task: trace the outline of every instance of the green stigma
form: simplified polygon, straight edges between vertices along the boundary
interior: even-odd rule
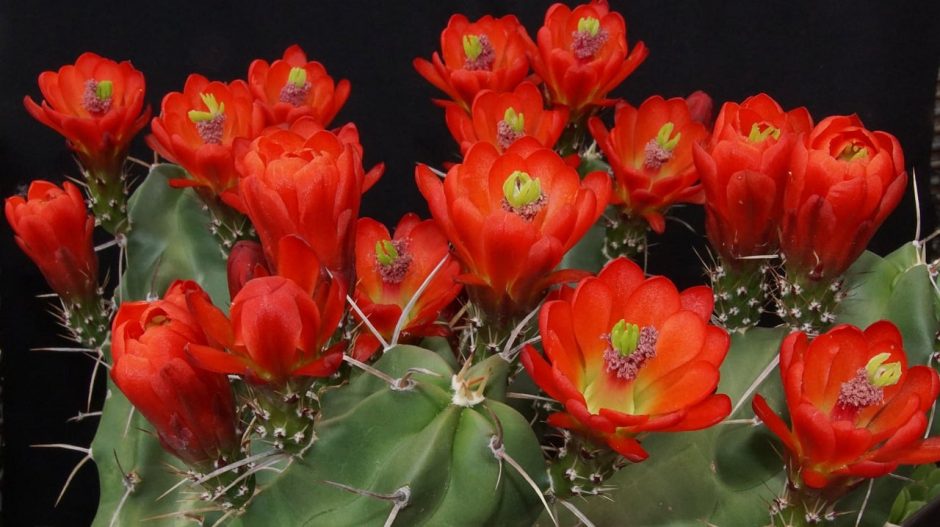
[[[597,36],[600,29],[600,22],[597,18],[589,17],[579,19],[578,24],[577,31],[581,33],[586,33],[592,37]]]
[[[781,133],[780,129],[765,123],[765,127],[762,131],[760,123],[754,123],[752,126],[748,136],[748,141],[752,143],[761,143],[769,137],[773,137],[774,140],[779,139]]]
[[[479,36],[475,35],[464,35],[462,42],[463,42],[463,47],[466,57],[471,61],[476,60],[483,51],[483,44],[482,44]]]
[[[539,180],[531,178],[526,172],[516,170],[506,180],[503,186],[504,196],[509,205],[515,209],[520,209],[535,202],[541,198],[541,186]]]
[[[631,355],[638,347],[640,332],[639,325],[628,323],[622,318],[613,327],[610,332],[610,339],[611,347],[621,356],[625,357]]]
[[[900,362],[896,362],[885,364],[883,363],[890,357],[890,353],[881,353],[871,358],[865,366],[869,381],[872,385],[878,388],[882,388],[896,384],[901,377],[902,371]]]
[[[376,258],[381,265],[386,266],[392,265],[400,256],[398,251],[395,247],[391,240],[382,240],[377,242],[376,241],[375,250]]]
[[[665,151],[670,152],[674,150],[681,138],[681,133],[676,133],[675,136],[670,137],[675,127],[674,122],[667,122],[659,130],[655,139],[657,144]]]
[[[838,159],[849,162],[868,157],[868,148],[853,143],[845,147],[839,155]]]
[[[224,113],[224,103],[218,103],[214,95],[210,93],[202,93],[200,96],[208,111],[192,110],[188,111],[188,116],[191,121],[196,123],[209,121]]]
[[[288,80],[289,83],[292,84],[298,88],[303,88],[307,82],[307,73],[305,69],[301,67],[292,67],[289,73]]]
[[[504,113],[503,119],[515,133],[520,134],[524,132],[524,126],[525,122],[523,113],[517,113],[512,107],[508,107]]]
[[[95,88],[95,93],[96,97],[100,100],[107,100],[111,98],[113,93],[113,82],[109,80],[98,81]]]

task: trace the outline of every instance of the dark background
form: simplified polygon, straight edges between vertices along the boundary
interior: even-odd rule
[[[375,2],[331,1],[287,3],[179,2],[42,2],[41,7],[8,0],[0,3],[0,192],[5,197],[20,191],[31,178],[58,180],[79,174],[59,135],[30,119],[21,103],[25,93],[39,99],[36,75],[74,61],[86,49],[117,60],[130,59],[147,77],[148,99],[157,112],[164,93],[180,89],[191,71],[224,81],[245,77],[252,58],[278,59],[286,46],[297,42],[337,78],[349,78],[353,93],[334,124],[353,121],[359,126],[368,166],[385,160],[387,174],[364,198],[363,213],[392,224],[407,210],[428,214],[412,181],[415,161],[437,165],[456,159],[457,149],[445,128],[442,111],[429,102],[440,95],[410,67],[414,56],[430,57],[450,14],[460,11],[475,19],[485,13],[517,15],[533,36],[550,2]],[[900,138],[909,168],[914,168],[924,207],[925,233],[936,224],[927,193],[935,84],[940,50],[940,13],[935,2],[774,1],[612,1],[612,7],[626,16],[630,45],[642,39],[652,51],[646,62],[614,94],[637,104],[652,94],[679,96],[704,88],[719,103],[766,91],[787,108],[805,104],[817,120],[832,114],[858,113],[869,128],[889,131]],[[92,362],[82,356],[31,352],[32,347],[65,345],[47,311],[48,300],[34,298],[47,289],[37,271],[15,246],[8,225],[0,221],[0,306],[4,425],[2,510],[6,525],[83,525],[90,522],[96,507],[97,478],[92,463],[82,468],[59,507],[52,509],[57,493],[80,452],[29,448],[29,444],[61,442],[88,446],[97,420],[66,424],[65,420],[83,409]],[[690,246],[702,243],[677,223],[670,223],[665,237],[655,240],[650,271],[669,275],[683,286],[702,282]],[[882,254],[912,238],[914,231],[913,189],[877,236],[872,247]],[[686,209],[679,214],[701,230],[701,211]],[[146,160],[152,156],[138,137],[133,153]],[[101,267],[114,270],[113,253],[104,253]]]

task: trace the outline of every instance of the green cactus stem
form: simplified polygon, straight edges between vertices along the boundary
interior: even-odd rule
[[[606,217],[606,233],[602,251],[607,260],[611,260],[621,256],[625,256],[631,259],[636,260],[648,250],[647,239],[648,223],[641,217],[633,217],[621,211],[613,217]]]
[[[89,202],[97,224],[115,236],[126,234],[130,229],[130,224],[127,213],[128,190],[127,177],[123,169],[118,168],[115,172],[86,170],[83,171],[86,190],[88,194]]]
[[[790,328],[816,335],[834,323],[838,305],[846,296],[844,279],[840,277],[832,281],[814,280],[802,274],[789,273],[776,277],[775,300],[778,314]]]
[[[718,324],[730,332],[743,332],[758,324],[767,302],[769,284],[764,280],[769,267],[766,263],[750,260],[743,264],[731,265],[719,261],[714,267],[707,268],[706,272],[713,288],[715,304],[714,318]]]
[[[614,474],[629,464],[627,460],[606,446],[598,444],[564,430],[560,430],[560,445],[555,448],[556,457],[551,463],[549,470],[552,494],[558,498],[565,499],[575,496],[586,498],[590,496],[597,496],[616,489],[603,483]]]
[[[320,408],[319,397],[319,384],[311,379],[299,378],[290,380],[284,387],[277,389],[265,385],[250,387],[246,390],[245,405],[250,412],[249,432],[252,436],[252,440],[267,444],[274,450],[301,457],[312,446],[316,439],[313,427]]]
[[[76,303],[69,305],[63,304],[61,319],[72,335],[73,339],[89,349],[99,349],[106,341],[109,335],[110,325],[110,318],[112,311],[110,302],[103,300],[100,295],[100,289],[97,296],[83,303]]]
[[[256,234],[247,217],[224,203],[217,197],[196,189],[210,215],[209,230],[219,243],[219,248],[223,258],[227,258],[231,249],[237,241],[251,239],[255,239]]]

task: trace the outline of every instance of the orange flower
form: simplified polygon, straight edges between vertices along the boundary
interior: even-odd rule
[[[113,322],[112,345],[113,365],[111,376],[115,384],[154,427],[164,448],[187,463],[203,467],[218,462],[224,464],[237,456],[239,443],[235,428],[236,422],[234,398],[226,376],[196,368],[190,363],[186,353],[187,347],[205,344],[205,336],[187,306],[186,296],[199,298],[208,303],[208,296],[195,282],[177,281],[172,284],[162,299],[154,302],[125,302],[118,311]]]
[[[512,92],[483,91],[474,99],[470,115],[459,105],[452,103],[445,103],[447,125],[452,135],[459,144],[463,155],[476,142],[483,141],[496,145],[502,153],[516,140],[524,136],[535,137],[543,147],[553,148],[562,133],[567,122],[567,110],[563,108],[556,110],[544,110],[541,94],[536,86],[529,82],[523,82]]]
[[[126,61],[118,63],[87,51],[77,59],[74,65],[63,66],[58,72],[46,71],[39,76],[39,85],[44,99],[40,107],[28,95],[23,100],[28,112],[36,119],[65,137],[70,148],[75,152],[84,168],[99,177],[120,178],[130,141],[146,124],[150,117],[150,107],[144,109],[145,95],[145,83],[143,74]]]
[[[285,50],[283,58],[272,63],[259,59],[253,61],[249,67],[248,80],[252,92],[257,100],[261,102],[269,125],[289,124],[302,116],[310,116],[323,126],[327,126],[346,102],[350,91],[350,83],[344,79],[335,84],[321,64],[315,61],[308,61],[305,52],[297,45],[292,45]]]
[[[707,139],[708,133],[702,124],[693,120],[686,100],[681,98],[664,99],[653,95],[637,108],[625,103],[618,107],[615,117],[615,125],[609,132],[598,117],[590,118],[589,128],[613,170],[615,180],[612,203],[621,205],[628,216],[645,218],[655,232],[662,233],[665,228],[664,211],[673,204],[683,202],[702,203],[702,195],[692,157],[692,146]]]
[[[641,461],[649,456],[636,439],[637,435],[653,431],[670,432],[702,429],[718,423],[731,412],[729,396],[715,393],[719,380],[719,368],[728,350],[730,341],[726,332],[709,323],[713,308],[712,290],[703,286],[693,287],[680,293],[671,281],[661,276],[646,278],[638,266],[625,257],[611,261],[596,277],[584,278],[573,291],[565,288],[559,299],[548,301],[540,310],[539,325],[547,363],[533,346],[527,346],[522,353],[522,363],[533,379],[548,395],[564,405],[564,410],[549,416],[548,423],[601,441],[631,461]]]
[[[784,188],[787,180],[790,153],[800,134],[807,133],[812,129],[812,120],[807,110],[803,107],[786,112],[770,97],[763,93],[748,98],[742,103],[726,102],[717,117],[710,145],[696,145],[693,152],[696,167],[701,177],[706,197],[707,233],[712,246],[718,251],[724,264],[735,266],[740,257],[773,253],[776,249]]]
[[[381,164],[366,173],[362,166],[362,148],[354,125],[348,124],[336,132],[326,131],[310,117],[303,117],[294,122],[289,129],[270,128],[252,142],[242,141],[237,146],[237,165],[242,178],[240,185],[241,201],[236,205],[248,215],[257,231],[268,261],[279,274],[280,266],[277,258],[278,242],[287,235],[297,235],[313,248],[321,262],[328,268],[348,280],[353,272],[354,228],[359,211],[361,196],[380,176],[384,168]]]
[[[227,84],[215,81],[211,82],[201,75],[193,74],[187,78],[183,92],[171,92],[164,97],[161,108],[161,114],[152,121],[152,135],[147,137],[147,144],[163,157],[182,166],[188,172],[191,179],[172,180],[171,184],[178,187],[191,186],[201,188],[213,195],[220,196],[235,189],[238,181],[233,158],[232,145],[235,138],[252,138],[259,134],[264,124],[263,112],[253,104],[253,98],[246,83],[240,79]]]
[[[632,50],[628,50],[624,18],[619,13],[610,12],[606,0],[594,0],[588,4],[584,4],[572,9],[560,3],[552,5],[546,13],[543,27],[537,32],[537,45],[528,38],[529,57],[534,71],[544,81],[552,103],[569,107],[571,120],[576,120],[588,113],[596,106],[613,104],[605,97],[642,63],[649,52],[642,42],[637,43]]]
[[[6,218],[15,234],[16,243],[36,264],[52,289],[68,304],[81,304],[97,297],[98,262],[93,243],[94,219],[87,211],[84,199],[76,186],[66,181],[61,189],[50,182],[37,180],[30,184],[26,197],[18,196],[7,198],[5,205]]]
[[[793,428],[788,427],[759,394],[754,397],[753,406],[755,413],[784,444],[791,481],[801,487],[801,482],[813,489],[826,488],[848,490],[864,478],[875,478],[892,472],[900,464],[920,464],[940,461],[940,438],[923,439],[928,424],[927,415],[940,391],[940,378],[935,370],[926,366],[908,366],[901,335],[893,324],[881,320],[863,331],[853,326],[841,325],[810,341],[804,332],[794,332],[784,339],[780,353],[780,371]]]
[[[362,218],[357,222],[356,239],[356,268],[357,282],[355,296],[356,303],[376,330],[387,340],[392,336],[404,309],[437,266],[441,266],[406,316],[401,328],[405,335],[440,335],[442,327],[434,324],[442,310],[450,304],[462,288],[455,280],[460,271],[459,263],[449,254],[447,239],[432,219],[421,221],[417,215],[409,213],[402,217],[392,238],[384,225],[370,218]],[[361,360],[373,353],[379,343],[366,328],[361,328],[355,355]]]
[[[422,77],[444,92],[468,112],[476,94],[485,89],[500,91],[512,91],[528,74],[529,62],[526,56],[526,40],[525,31],[515,16],[508,15],[498,19],[488,15],[471,24],[464,15],[455,14],[450,19],[446,28],[441,35],[441,54],[434,52],[431,62],[420,58],[414,59],[413,66]]]
[[[580,277],[580,272],[553,271],[565,254],[585,233],[604,211],[610,191],[610,181],[605,172],[593,172],[581,180],[577,172],[552,150],[542,147],[534,138],[526,137],[515,142],[501,156],[495,145],[480,142],[469,149],[463,163],[452,167],[443,181],[426,166],[419,165],[415,173],[419,189],[427,201],[432,215],[453,245],[465,273],[460,279],[465,283],[472,299],[491,316],[503,321],[531,310],[541,298],[541,293],[550,285]]]

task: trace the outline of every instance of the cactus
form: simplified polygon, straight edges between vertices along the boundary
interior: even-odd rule
[[[764,279],[770,268],[764,264],[754,262],[737,268],[720,264],[707,268],[706,272],[712,285],[715,301],[715,318],[719,325],[731,332],[743,332],[759,323],[768,295],[769,285]]]

